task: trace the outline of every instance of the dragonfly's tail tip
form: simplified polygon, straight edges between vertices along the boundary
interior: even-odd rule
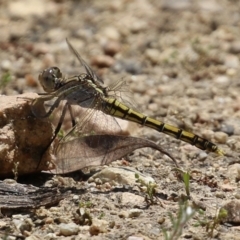
[[[221,149],[217,149],[216,152],[218,155],[223,156],[225,155],[225,152]]]

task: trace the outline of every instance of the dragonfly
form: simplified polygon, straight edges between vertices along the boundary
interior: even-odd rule
[[[57,107],[64,101],[64,106],[57,126],[54,135],[50,144],[53,142],[60,130],[67,112],[69,110],[73,130],[82,122],[76,122],[73,112],[72,106],[76,106],[93,111],[99,111],[106,115],[122,119],[142,125],[163,133],[192,145],[200,149],[215,153],[219,155],[224,155],[224,152],[214,143],[198,135],[155,119],[135,110],[127,105],[112,94],[110,94],[111,90],[109,87],[105,87],[102,80],[98,77],[92,69],[83,59],[67,39],[67,43],[70,50],[76,57],[86,72],[75,76],[67,78],[63,77],[61,70],[57,67],[51,67],[44,70],[39,74],[39,81],[45,92],[33,102],[33,112],[36,117],[46,118],[50,116]],[[47,111],[41,115],[34,109],[34,106],[40,103],[44,103],[52,101]],[[90,113],[86,118],[85,125],[91,116],[91,115]]]

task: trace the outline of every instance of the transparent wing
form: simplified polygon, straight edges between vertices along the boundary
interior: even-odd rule
[[[137,105],[134,100],[133,98],[133,94],[130,89],[130,87],[126,79],[120,79],[110,84],[108,88],[108,96],[111,97],[115,98],[119,101],[123,103],[127,106],[134,110],[140,110],[135,106]]]
[[[62,174],[94,166],[98,166],[111,163],[111,162],[121,158],[126,155],[137,149],[141,148],[148,147],[152,148],[168,156],[172,160],[176,167],[180,168],[172,155],[153,142],[146,139],[139,138],[127,136],[109,135],[105,134],[103,135],[97,135],[87,136],[80,138],[76,138],[72,140],[66,142],[60,143],[59,148],[56,155],[57,159],[55,164],[56,168],[53,172],[58,174]]]
[[[82,58],[80,55],[71,44],[67,38],[66,41],[70,50],[77,58],[83,67],[84,67],[87,74],[94,82],[97,82],[104,83],[103,80],[98,77],[91,68]]]
[[[74,138],[88,135],[103,134],[117,134],[121,135],[122,133],[121,127],[119,125],[115,118],[105,114],[102,112],[98,110],[89,108],[83,108],[79,106],[72,106],[72,111],[74,118],[76,122],[76,126],[73,128],[69,127],[71,126],[71,117],[68,113],[65,118],[63,129],[65,132],[63,141],[67,141]],[[55,121],[60,118],[59,117],[59,113]]]

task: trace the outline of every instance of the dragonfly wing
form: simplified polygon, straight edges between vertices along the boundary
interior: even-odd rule
[[[137,149],[146,147],[150,147],[166,155],[173,160],[176,167],[178,167],[176,160],[169,153],[153,142],[146,139],[139,138],[135,137],[126,136],[110,135],[105,134],[103,135],[98,135],[86,136],[81,138],[77,138],[67,142],[60,143],[59,148],[56,154],[57,158],[55,164],[56,168],[54,173],[62,174],[71,172],[94,166],[98,166],[108,164],[118,159],[120,159],[133,151]]]
[[[64,129],[66,133],[65,136],[62,141],[69,141],[69,139],[72,139],[78,137],[82,137],[87,135],[106,134],[116,134],[123,135],[122,130],[115,118],[112,117],[107,115],[100,111],[94,109],[88,108],[84,108],[77,106],[72,106],[72,111],[76,124],[76,125],[72,130],[71,125],[72,120],[70,115],[68,114],[66,115],[64,123]]]
[[[98,77],[91,68],[83,59],[73,46],[71,44],[68,40],[67,38],[66,40],[69,48],[72,52],[77,58],[80,62],[83,67],[84,67],[87,74],[88,75],[96,82],[99,82],[103,84],[104,83],[103,80]]]

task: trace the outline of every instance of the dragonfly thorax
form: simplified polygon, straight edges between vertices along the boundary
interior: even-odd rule
[[[85,73],[83,73],[79,75],[78,78],[80,82],[83,82],[90,78],[90,76]]]
[[[87,78],[83,79],[80,79],[80,76],[76,76],[71,79],[71,80],[66,82],[62,81],[63,85],[56,91],[52,93],[54,96],[60,98],[58,99],[66,100],[69,105],[76,105],[80,106],[84,108],[98,108],[99,103],[104,96],[104,94],[101,88],[94,84],[93,81]]]
[[[57,67],[51,67],[44,70],[40,73],[38,78],[41,85],[46,92],[53,92],[58,89],[61,85],[62,78],[62,74],[59,68]]]

